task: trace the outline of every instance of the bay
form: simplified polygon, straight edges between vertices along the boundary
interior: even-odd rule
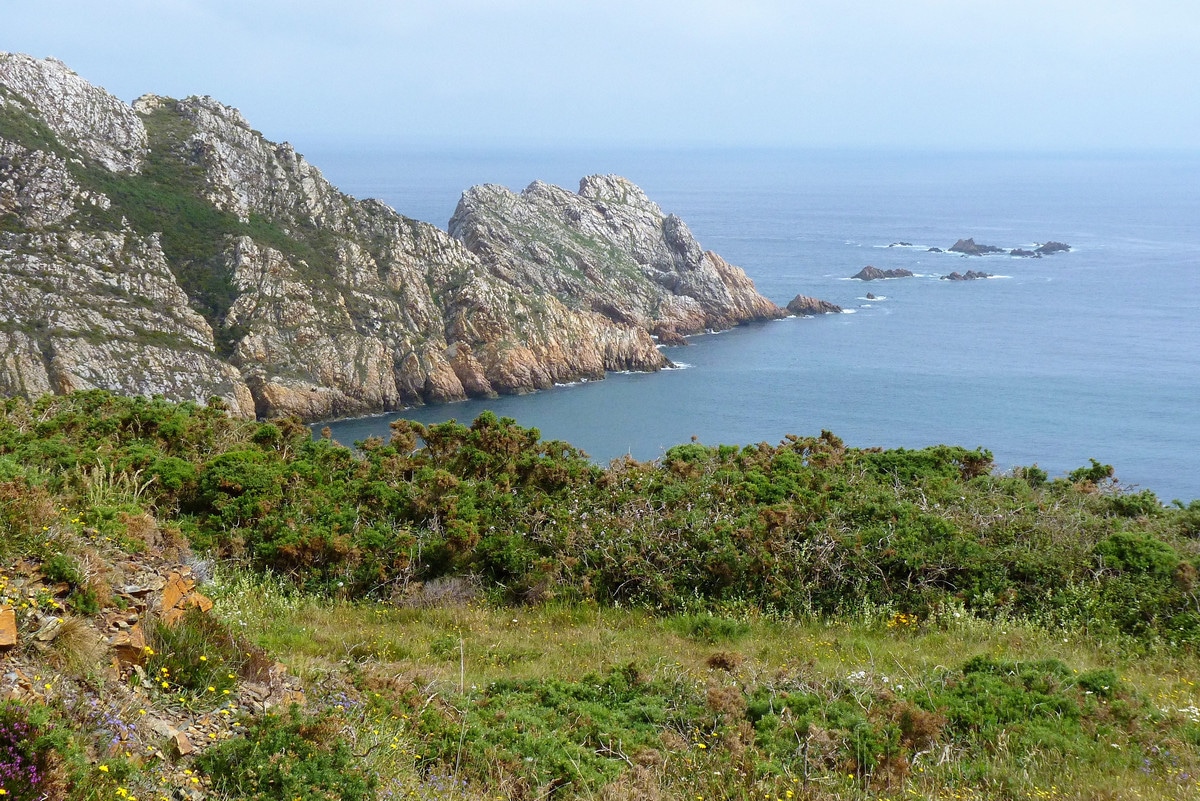
[[[787,434],[814,435],[827,428],[853,446],[918,447],[940,443],[989,448],[1000,469],[1036,463],[1056,476],[1095,459],[1114,465],[1125,486],[1152,489],[1163,499],[1200,499],[1200,156],[1193,154],[900,153],[745,151],[574,151],[418,152],[331,150],[307,155],[338,187],[358,197],[379,197],[400,212],[444,228],[463,189],[477,183],[501,183],[517,191],[536,178],[572,188],[587,173],[618,173],[640,185],[663,209],[684,218],[701,244],[747,270],[761,292],[782,306],[798,292],[832,301],[854,313],[777,321],[692,338],[690,345],[664,351],[682,368],[655,374],[622,375],[529,395],[406,410],[400,415],[425,422],[469,421],[486,408],[579,446],[601,463],[625,454],[648,460],[693,437],[706,444],[778,442]],[[1008,248],[1055,240],[1072,244],[1072,252],[1038,259],[929,253],[965,237]],[[335,438],[347,444],[371,435],[386,436],[392,415],[329,423]],[[918,277],[866,283],[847,279],[865,265],[913,270]],[[996,274],[994,279],[953,283],[938,276],[970,269]]]

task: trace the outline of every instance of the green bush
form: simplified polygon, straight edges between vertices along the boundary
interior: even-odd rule
[[[187,704],[211,708],[227,700],[226,696],[236,689],[239,678],[262,680],[271,662],[262,651],[234,633],[218,619],[193,607],[171,626],[155,620],[147,631],[148,657],[145,670],[153,689],[173,698],[182,696]]]
[[[285,715],[268,714],[253,720],[244,736],[224,741],[206,750],[197,760],[197,765],[211,780],[213,789],[227,797],[255,801],[332,801],[373,801],[378,779],[363,771],[356,762],[349,746],[339,734],[340,723],[329,715],[306,715],[294,707]]]

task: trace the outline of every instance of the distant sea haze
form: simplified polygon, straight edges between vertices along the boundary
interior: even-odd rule
[[[919,447],[941,443],[990,448],[1000,469],[1036,463],[1054,476],[1096,460],[1114,465],[1121,483],[1154,491],[1163,501],[1200,499],[1200,224],[1200,155],[874,154],[843,152],[632,151],[514,152],[315,152],[306,154],[338,187],[358,197],[379,197],[402,213],[445,228],[461,192],[474,183],[500,183],[518,191],[536,178],[574,189],[586,173],[618,173],[636,182],[666,211],[680,215],[703,245],[745,269],[761,292],[782,306],[799,293],[830,301],[854,313],[781,320],[693,338],[690,345],[664,351],[681,369],[648,375],[622,375],[530,395],[409,410],[401,415],[429,423],[454,418],[466,423],[486,408],[576,445],[602,463],[624,454],[648,460],[695,436],[704,444],[778,442],[787,434],[812,435],[828,428],[852,446]],[[1069,243],[1073,250],[1039,259],[933,253],[969,236],[980,244],[1029,249],[1051,240]],[[393,415],[332,423],[333,436],[346,445],[374,434],[386,437]],[[915,277],[866,282],[849,279],[865,266],[911,270]],[[941,276],[972,269],[996,277],[970,281],[940,281]]]

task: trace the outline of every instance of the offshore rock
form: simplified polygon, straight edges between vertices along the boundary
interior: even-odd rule
[[[948,249],[951,252],[977,256],[990,254],[1005,253],[1004,249],[996,246],[975,243],[973,238],[960,239]]]
[[[236,110],[205,96],[178,100],[147,94],[129,106],[54,61],[0,53],[0,394],[28,396],[90,388],[200,402],[219,397],[237,417],[295,415],[309,420],[386,411],[423,403],[532,391],[617,370],[655,370],[670,365],[655,343],[786,314],[758,293],[743,271],[700,247],[681,220],[665,214],[632,183],[614,176],[585,177],[577,194],[536,182],[520,195],[489,185],[467,190],[448,232],[404,217],[377,200],[356,200],[338,191],[290,145],[269,142]]]
[[[990,274],[971,270],[969,270],[964,274],[955,271],[946,276],[940,276],[941,280],[961,281],[984,279],[994,277]]]
[[[1051,241],[1038,246],[1034,252],[1040,255],[1050,255],[1059,252],[1069,252],[1072,248],[1064,243]]]
[[[868,265],[850,278],[866,281],[893,278],[898,278],[913,277],[914,273],[912,271],[902,268],[884,270]]]
[[[806,316],[822,314],[842,313],[843,309],[839,306],[823,300],[802,295],[797,295],[787,306],[788,311],[796,315]]]

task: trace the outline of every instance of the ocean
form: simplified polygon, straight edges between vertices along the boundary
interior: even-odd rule
[[[645,461],[682,442],[749,444],[830,430],[854,447],[920,447],[941,443],[988,448],[999,470],[1035,463],[1055,477],[1095,459],[1113,465],[1123,486],[1154,491],[1163,501],[1200,499],[1200,154],[1033,154],[594,150],[475,152],[356,151],[331,149],[306,154],[336,186],[357,197],[378,197],[402,213],[444,228],[463,190],[476,183],[500,183],[518,191],[536,178],[573,189],[584,174],[617,173],[636,182],[665,210],[683,218],[701,244],[747,270],[761,292],[782,306],[799,293],[832,301],[853,313],[776,321],[693,338],[689,346],[664,350],[680,368],[655,374],[622,374],[530,395],[435,406],[328,424],[345,445],[372,435],[387,436],[389,422],[399,415],[429,423],[454,418],[466,423],[486,408],[580,447],[599,463],[627,454]],[[965,238],[1012,249],[1053,240],[1070,244],[1073,250],[1039,259],[930,253]],[[917,277],[865,283],[848,278],[865,266],[911,269]],[[992,279],[951,283],[938,276],[970,269],[992,273]]]

